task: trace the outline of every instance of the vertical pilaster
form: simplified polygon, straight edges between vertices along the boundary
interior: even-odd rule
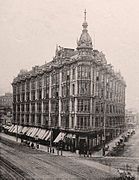
[[[41,125],[42,127],[45,123],[44,124],[43,113],[43,107],[44,109],[43,104],[43,100],[41,100]]]
[[[91,92],[90,107],[90,127],[92,127],[92,116],[93,111],[92,107],[93,109],[92,104],[93,98],[92,100],[93,96],[93,65],[91,65],[91,88],[90,86],[91,90],[90,88]]]
[[[24,86],[24,91],[25,95],[24,100],[27,101],[26,96],[26,80]]]
[[[78,68],[76,65],[75,70],[75,116],[74,127],[78,126],[77,125],[77,105],[78,107],[77,101],[78,87],[77,81],[78,77],[78,69],[76,68]]]
[[[35,100],[35,126],[37,126],[37,102]]]
[[[93,74],[94,87],[94,91],[93,95],[94,99],[93,104],[93,115],[94,113],[93,120],[93,128],[95,128],[96,114],[95,109],[96,111],[96,97],[97,99],[96,94],[97,96],[96,89],[96,79],[97,71],[96,73],[97,70],[95,65],[93,68],[94,73]]]
[[[72,107],[71,96],[73,96],[72,91],[72,83],[71,83],[73,78],[72,77],[72,68],[70,68],[70,85],[69,83],[70,87],[69,88],[70,92],[69,105],[69,128],[71,128],[72,121],[71,123],[72,120],[71,115],[72,111]]]
[[[50,127],[51,123],[51,74],[50,74],[49,87],[49,120],[48,124]]]
[[[31,103],[29,103],[29,124],[32,125],[31,122]]]
[[[43,94],[41,94],[42,100],[44,97],[44,93],[43,92],[44,88],[43,90],[44,84],[44,77],[46,76],[42,76],[42,85],[41,89],[42,89],[41,93]]]
[[[38,123],[37,118],[37,100],[36,102],[37,96],[37,79],[35,82],[35,125],[36,127]]]
[[[33,125],[31,122],[31,101],[32,103],[31,98],[31,81],[29,81],[29,124],[32,125]]]
[[[20,106],[20,113],[19,111],[20,115],[20,119],[19,123],[21,124],[22,123],[21,112],[21,104]]]
[[[58,126],[61,127],[61,103],[62,89],[61,85],[62,83],[62,73],[63,72],[59,71],[59,117]]]
[[[106,121],[107,113],[106,114],[107,107],[107,102],[106,98],[107,92],[107,73],[104,72],[104,109],[103,107],[104,111],[104,124],[103,122],[104,130],[104,140],[106,140]]]

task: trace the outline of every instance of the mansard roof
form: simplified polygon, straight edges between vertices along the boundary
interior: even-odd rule
[[[69,65],[78,61],[83,60],[90,61],[100,67],[104,68],[107,72],[108,73],[114,76],[120,80],[125,84],[124,80],[120,73],[115,73],[112,66],[109,63],[108,65],[104,53],[97,50],[93,50],[92,47],[92,40],[89,34],[88,35],[87,27],[88,25],[86,19],[86,11],[85,11],[84,21],[82,25],[83,27],[82,33],[78,42],[77,43],[77,50],[76,50],[72,48],[66,48],[59,46],[56,47],[55,57],[49,62],[41,66],[35,66],[31,68],[33,69],[29,71],[23,70],[21,70],[17,77],[13,80],[13,84],[24,80],[43,75],[46,71],[47,73],[52,71],[55,69],[61,68],[64,66]]]

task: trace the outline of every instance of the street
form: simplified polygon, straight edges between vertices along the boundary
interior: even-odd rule
[[[139,128],[137,129],[136,130],[136,134],[131,137],[133,138],[130,138],[128,142],[126,144],[125,150],[123,154],[124,157],[138,157],[139,159]]]
[[[119,157],[118,156],[114,157],[108,157],[96,158],[92,158],[93,161],[96,161],[106,165],[109,165],[111,167],[118,168],[116,169],[128,170],[132,172],[136,177],[136,179],[139,179],[139,175],[137,171],[137,167],[139,166],[139,128],[137,129],[136,130],[136,134],[131,137],[130,138],[128,142],[126,142],[126,146],[125,146],[123,154]]]
[[[79,157],[79,156],[69,153],[63,152],[64,156],[60,156],[52,155],[42,150],[35,150],[25,146],[15,143],[15,137],[11,136],[5,135],[1,133],[1,141],[2,139],[1,148],[1,157],[14,165],[23,171],[24,177],[37,178],[65,178],[69,179],[73,178],[80,179],[94,179],[112,179],[116,175],[117,177],[117,169],[129,170],[135,175],[137,180],[137,168],[139,164],[139,138],[138,140],[139,134],[139,129],[137,129],[136,134],[132,136],[126,144],[125,149],[123,153],[120,157],[96,157],[94,156],[90,158]],[[5,170],[1,169],[2,173],[6,175]],[[9,139],[5,139],[4,136],[6,137]]]
[[[46,179],[50,178],[57,179],[55,178],[72,179],[91,179],[95,180],[106,179],[113,179],[114,177],[118,177],[117,171],[113,169],[110,172],[108,166],[102,165],[97,162],[85,160],[85,162],[82,158],[76,157],[68,157],[52,155],[48,153],[33,149],[30,148],[17,143],[12,141],[1,138],[1,157],[5,160],[17,167],[21,171],[25,178],[29,177],[30,178],[39,179],[41,178]],[[1,169],[1,174],[7,174],[2,172],[4,172],[5,171]]]

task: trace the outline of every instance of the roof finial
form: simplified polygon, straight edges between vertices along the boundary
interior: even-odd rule
[[[87,13],[85,8],[84,15],[84,21],[86,21],[86,15]]]
[[[87,13],[85,8],[84,15],[84,21],[82,25],[84,30],[86,31],[87,29],[88,23],[87,25],[86,17],[86,13]]]

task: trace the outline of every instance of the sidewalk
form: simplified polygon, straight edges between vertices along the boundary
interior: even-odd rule
[[[17,140],[15,136],[11,136],[7,134],[3,133],[0,133],[0,137],[3,137],[12,141],[16,141]],[[62,151],[62,155],[64,156],[71,157],[80,156],[78,154],[70,152],[71,151]],[[39,144],[39,149],[37,149],[48,153],[48,146]],[[54,149],[54,153],[51,154],[56,155],[57,155],[57,151],[55,147],[51,147]],[[21,139],[19,137],[17,143],[21,143]],[[59,153],[60,155],[60,150]]]
[[[106,156],[110,150],[111,151],[113,147],[114,147],[116,142],[118,142],[122,135],[123,134],[120,135],[108,143],[106,143],[107,147],[108,145],[109,147],[108,151],[106,151]],[[102,149],[99,151],[95,151],[97,152],[92,153],[93,157],[102,157],[103,151],[102,153]]]
[[[79,154],[78,153],[74,153],[69,151],[62,151],[62,155],[64,156],[71,157],[79,157]],[[15,136],[11,136],[7,134],[3,133],[0,133],[0,136],[8,139],[14,141],[16,141],[16,137]],[[110,142],[105,145],[108,145],[109,147],[109,152],[110,151],[117,141],[120,139],[121,135],[120,136]],[[46,152],[48,152],[48,146],[39,144],[39,150]],[[102,150],[98,151],[92,153],[92,157],[102,157]],[[54,153],[51,154],[56,155],[57,155],[57,151],[55,147],[51,147],[54,149]],[[21,143],[21,139],[19,137],[18,139],[18,143]],[[107,154],[108,152],[108,151],[106,152]],[[60,155],[60,152],[59,153]]]

